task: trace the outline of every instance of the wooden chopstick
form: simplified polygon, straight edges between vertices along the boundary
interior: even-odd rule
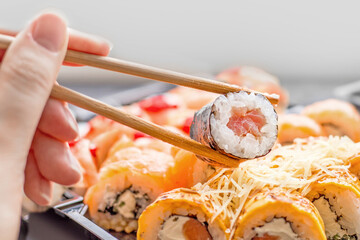
[[[132,115],[112,106],[106,104],[94,99],[59,85],[54,85],[51,93],[51,97],[68,102],[79,107],[93,112],[106,117],[127,126],[147,134],[168,143],[196,154],[213,160],[227,167],[237,167],[241,162],[247,160],[245,159],[231,158],[193,140],[180,134],[173,132],[165,128],[144,120],[139,117]]]
[[[259,93],[236,85],[233,85],[222,82],[211,80],[204,78],[189,75],[140,64],[113,58],[95,55],[71,50],[67,50],[65,61],[72,63],[90,66],[98,68],[132,75],[146,78],[169,83],[193,88],[215,93],[224,94],[231,92],[236,92],[243,91]],[[0,34],[0,48],[7,48],[14,38]],[[275,94],[260,93],[264,95],[272,104],[277,104],[279,100],[279,96]]]

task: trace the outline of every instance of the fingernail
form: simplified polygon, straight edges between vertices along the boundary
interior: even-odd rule
[[[70,110],[66,107],[68,109],[65,109],[65,114],[68,122],[71,128],[79,135],[79,130],[77,122],[74,116]]]
[[[109,51],[111,51],[113,49],[114,45],[113,43],[106,39],[104,39],[104,41],[109,47]]]
[[[61,50],[66,41],[67,37],[67,29],[65,21],[57,15],[50,13],[46,13],[37,18],[33,24],[32,31],[32,36],[35,41],[40,45],[52,52],[57,52]]]

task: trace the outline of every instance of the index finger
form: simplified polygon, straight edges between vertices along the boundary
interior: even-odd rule
[[[69,29],[69,38],[68,49],[87,53],[97,55],[103,56],[107,56],[109,53],[111,48],[111,44],[109,42],[102,38],[98,37],[72,29]],[[79,66],[81,65],[64,62],[64,65],[71,66]]]
[[[111,48],[111,44],[105,39],[88,34],[75,30],[69,28],[69,36],[68,49],[87,53],[96,55],[105,56],[109,54]],[[3,34],[12,36],[16,36],[17,32],[6,30],[0,29],[0,34]],[[6,50],[0,48],[0,62],[1,62]],[[69,66],[81,66],[79,65],[65,62],[62,64]]]
[[[17,33],[13,31],[6,30],[0,29],[0,34],[2,34],[12,36],[16,36]],[[1,62],[6,51],[6,49],[0,49],[0,62]]]

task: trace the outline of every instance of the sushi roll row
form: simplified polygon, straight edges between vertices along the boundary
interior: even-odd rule
[[[268,156],[243,163],[239,168],[218,170],[206,183],[197,185],[190,189],[179,189],[160,195],[155,202],[146,209],[140,217],[139,224],[138,239],[233,239],[253,240],[284,239],[360,239],[360,184],[358,176],[354,175],[353,163],[359,163],[360,145],[345,137],[323,138],[296,141],[293,145],[277,146]]]
[[[351,104],[345,101],[334,99],[330,99],[322,101],[316,102],[305,107],[300,114],[279,114],[279,123],[278,142],[281,144],[290,144],[297,138],[301,138],[325,136],[347,136],[356,142],[360,141],[360,115],[355,107]]]
[[[92,220],[102,227],[109,230],[122,231],[129,233],[137,230],[137,221],[142,211],[162,193],[178,187],[190,187],[196,183],[205,181],[214,171],[212,167],[196,158],[194,154],[183,150],[175,149],[166,149],[168,145],[158,140],[146,138],[141,138],[134,142],[125,142],[130,140],[123,138],[116,142],[109,152],[110,154],[103,163],[99,173],[99,180],[86,191],[84,202],[89,206],[89,210]]]

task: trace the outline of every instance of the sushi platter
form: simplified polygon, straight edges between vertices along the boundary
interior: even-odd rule
[[[257,93],[241,92],[222,95],[183,87],[177,87],[139,99],[120,109],[163,127],[182,136],[189,137],[231,158],[239,159],[240,167],[227,168],[212,159],[203,157],[176,147],[101,116],[96,116],[85,124],[86,130],[79,140],[68,144],[82,168],[83,178],[81,182],[65,190],[59,202],[44,213],[31,213],[24,218],[22,226],[23,239],[40,240],[49,238],[47,234],[53,234],[52,239],[142,239],[146,240],[187,239],[212,239],[217,240],[236,239],[255,240],[278,239],[360,239],[360,114],[351,103],[333,98],[306,105],[300,112],[288,114],[289,95],[276,77],[258,68],[245,66],[227,70],[216,76],[217,80],[252,89]],[[258,92],[280,95],[279,103],[275,106]]]

